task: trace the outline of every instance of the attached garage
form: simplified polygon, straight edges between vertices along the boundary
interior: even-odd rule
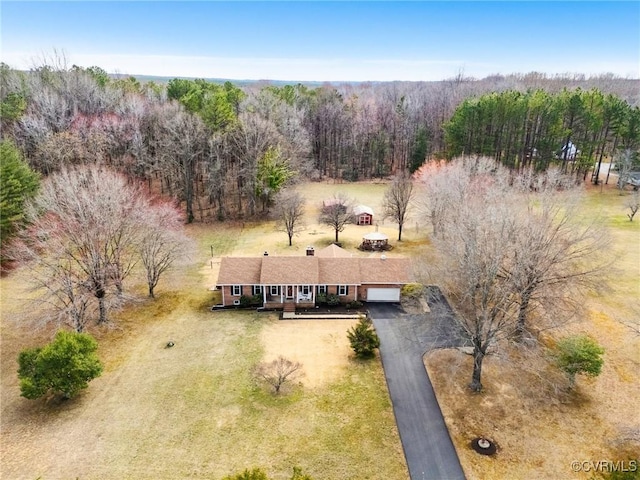
[[[374,302],[400,302],[400,288],[373,288],[369,287],[367,290],[367,301]]]

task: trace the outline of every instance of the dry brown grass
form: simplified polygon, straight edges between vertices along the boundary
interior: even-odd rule
[[[354,320],[287,320],[273,322],[263,328],[261,334],[261,339],[265,349],[264,358],[269,361],[281,355],[290,360],[302,363],[304,375],[300,382],[310,388],[320,388],[340,379],[344,375],[351,363],[352,352],[346,334],[347,330],[358,322]]]
[[[640,306],[640,222],[623,221],[623,200],[613,188],[590,190],[588,201],[593,210],[602,214],[611,231],[611,248],[617,260],[609,276],[610,290],[602,295],[594,295],[587,300],[588,317],[551,333],[554,337],[581,332],[591,334],[606,350],[602,374],[596,379],[579,378],[576,392],[554,391],[550,384],[567,385],[540,355],[529,355],[510,346],[503,355],[487,357],[483,370],[484,393],[474,395],[465,387],[471,380],[472,358],[454,350],[437,351],[426,356],[425,362],[468,479],[526,479],[591,478],[592,473],[573,473],[570,461],[624,460],[640,454],[640,444],[628,440],[629,431],[640,433],[640,412],[637,405],[640,394],[640,337],[620,322],[628,322],[637,328]],[[491,458],[478,455],[469,448],[470,440],[483,434],[496,441],[499,446],[498,454]]]
[[[199,248],[192,261],[160,281],[157,300],[131,305],[117,315],[115,326],[91,331],[98,337],[106,372],[78,398],[60,405],[20,399],[16,375],[18,351],[50,340],[52,328],[34,328],[43,312],[34,307],[23,270],[0,279],[1,402],[0,462],[2,479],[119,478],[215,478],[258,465],[277,478],[287,478],[294,463],[318,479],[407,479],[406,469],[380,362],[362,363],[349,358],[345,322],[278,322],[273,316],[236,312],[208,312],[221,255],[260,255],[265,250],[275,254],[302,254],[308,243],[320,248],[333,240],[333,232],[315,221],[321,200],[342,189],[378,211],[384,184],[304,184],[308,202],[307,229],[288,248],[285,233],[275,232],[273,222],[200,225],[188,227]],[[536,376],[532,359],[517,351],[487,359],[484,378],[486,392],[473,396],[466,389],[471,370],[469,357],[450,351],[435,352],[425,360],[468,478],[581,478],[570,471],[570,460],[617,459],[633,446],[623,440],[625,427],[638,427],[637,399],[639,395],[639,339],[618,321],[637,322],[640,310],[640,268],[639,223],[625,221],[623,201],[614,190],[593,191],[588,199],[594,209],[602,209],[611,228],[619,271],[612,275],[613,292],[588,299],[589,318],[561,333],[584,330],[599,339],[606,349],[604,373],[594,380],[579,379],[578,393],[573,397],[559,396],[548,388],[547,377]],[[249,373],[255,363],[281,353],[305,364],[303,384],[289,395],[276,398],[257,386]],[[395,243],[395,225],[380,225],[397,247],[390,253],[428,257],[428,226],[411,221],[406,230],[406,242]],[[480,457],[466,447],[473,437],[482,434],[497,440],[501,450],[494,458]],[[374,228],[349,226],[340,238],[355,255],[362,235]],[[177,344],[172,350],[163,348],[169,338]],[[528,368],[513,369],[513,359]]]
[[[347,322],[307,323],[299,325],[281,323],[273,315],[231,311],[211,312],[208,308],[214,301],[208,288],[215,283],[215,262],[209,247],[214,244],[214,254],[251,254],[256,247],[259,253],[278,235],[268,222],[254,226],[218,225],[188,227],[199,248],[193,259],[161,280],[156,301],[143,299],[114,314],[112,326],[90,330],[98,339],[105,370],[78,398],[62,403],[26,400],[19,396],[16,357],[22,349],[49,341],[53,328],[34,329],[40,313],[33,308],[24,271],[18,270],[0,280],[2,322],[0,326],[2,387],[0,459],[2,479],[115,479],[128,478],[145,479],[218,478],[253,466],[264,468],[273,478],[288,478],[295,464],[318,479],[407,479],[407,471],[380,362],[362,363],[351,359],[346,344]],[[251,376],[252,366],[278,351],[298,358],[306,364],[303,384],[288,395],[275,397],[263,389]],[[163,348],[169,339],[176,343],[172,349]],[[133,291],[144,292],[143,285],[133,285]]]

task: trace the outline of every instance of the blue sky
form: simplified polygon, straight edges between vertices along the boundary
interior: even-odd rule
[[[537,71],[548,73],[584,73],[588,75],[609,72],[622,76],[640,77],[640,1],[597,2],[593,1],[547,2],[504,1],[390,2],[271,2],[171,2],[167,1],[121,2],[14,2],[2,0],[1,5],[1,60],[16,68],[28,68],[51,56],[54,50],[63,51],[69,64],[85,66],[97,65],[110,72],[151,75],[313,81],[345,81],[440,80],[463,72],[467,76],[481,77],[492,74]]]

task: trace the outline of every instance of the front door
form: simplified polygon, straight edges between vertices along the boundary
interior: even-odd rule
[[[294,290],[293,286],[287,286],[286,289],[286,298],[290,299],[294,297]]]

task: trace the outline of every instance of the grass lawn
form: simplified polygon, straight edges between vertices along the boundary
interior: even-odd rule
[[[571,394],[559,394],[549,387],[547,380],[558,373],[554,370],[536,371],[536,358],[514,348],[508,349],[499,355],[486,357],[483,368],[483,393],[472,394],[465,386],[471,381],[472,358],[454,350],[437,351],[427,355],[425,361],[442,409],[468,479],[504,478],[521,479],[595,478],[592,472],[572,472],[571,461],[626,460],[640,457],[640,414],[638,408],[640,393],[640,338],[638,334],[640,313],[640,221],[629,222],[624,213],[624,197],[611,187],[590,187],[587,199],[590,211],[601,216],[611,235],[610,249],[616,260],[608,275],[609,290],[603,294],[590,296],[586,304],[587,317],[551,334],[555,337],[577,333],[588,333],[605,348],[603,373],[595,379],[578,378],[576,391]],[[479,456],[469,448],[469,444],[476,436],[486,436],[497,442],[499,449],[494,457]],[[625,327],[621,322],[634,326],[635,330]]]
[[[61,403],[21,399],[16,375],[18,351],[51,340],[52,327],[34,328],[43,313],[32,306],[24,271],[19,270],[0,280],[2,322],[0,334],[2,396],[0,458],[2,478],[23,479],[219,478],[246,468],[261,467],[274,479],[288,479],[295,464],[317,479],[408,479],[408,475],[380,361],[360,362],[351,358],[346,333],[352,321],[302,322],[281,322],[273,314],[229,311],[209,312],[219,255],[261,253],[263,249],[295,253],[285,245],[286,235],[273,232],[272,222],[249,225],[198,225],[188,228],[198,248],[190,261],[160,281],[157,301],[141,300],[114,314],[112,327],[91,329],[100,342],[99,353],[106,371],[77,398]],[[258,362],[281,354],[303,363],[305,375],[286,395],[274,397],[252,378],[251,369]],[[173,348],[164,348],[168,340],[176,342]],[[143,284],[131,287],[143,293]]]
[[[141,300],[116,313],[111,327],[91,329],[99,341],[105,373],[77,398],[60,404],[20,398],[16,375],[18,351],[51,340],[54,331],[41,321],[46,312],[35,304],[22,269],[0,279],[0,334],[1,358],[0,473],[3,479],[146,479],[217,478],[252,467],[262,467],[275,479],[288,479],[295,464],[318,480],[370,479],[405,480],[408,475],[379,358],[365,364],[351,358],[345,332],[353,321],[279,321],[271,314],[228,311],[210,312],[221,255],[303,254],[307,244],[320,248],[332,242],[335,234],[316,220],[322,200],[341,190],[379,212],[385,185],[373,182],[353,184],[312,183],[299,186],[307,199],[306,228],[288,247],[286,234],[276,231],[273,221],[188,226],[196,247],[189,260],[161,280],[155,301]],[[626,221],[623,198],[612,188],[590,190],[587,201],[592,210],[600,212],[612,235],[611,248],[617,259],[610,275],[612,291],[587,299],[588,316],[562,333],[588,332],[606,348],[604,372],[595,380],[579,379],[577,393],[567,398],[546,390],[528,365],[530,359],[516,350],[486,360],[483,381],[486,391],[476,396],[466,390],[471,370],[470,358],[450,349],[432,353],[425,360],[468,479],[589,478],[589,474],[574,474],[569,467],[572,460],[623,459],[633,445],[624,440],[628,428],[640,430],[636,399],[640,398],[640,338],[618,321],[637,323],[640,310],[640,220]],[[281,354],[303,363],[305,375],[283,396],[273,397],[250,376],[253,365]],[[415,212],[398,244],[396,226],[378,216],[379,230],[388,234],[395,248],[387,254],[430,258],[429,228]],[[376,228],[349,225],[339,238],[353,255],[370,255],[355,249],[364,235]],[[470,440],[484,434],[498,442],[499,450],[495,457],[480,457],[468,448]],[[144,296],[144,284],[130,286]],[[168,340],[176,342],[174,348],[164,348]]]

